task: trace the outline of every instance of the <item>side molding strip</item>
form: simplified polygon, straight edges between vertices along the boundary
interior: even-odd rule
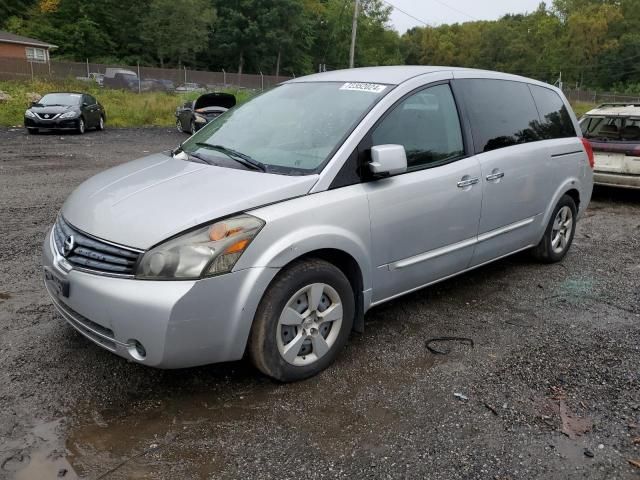
[[[391,271],[404,268],[454,252],[458,250],[472,246],[479,243],[524,227],[534,222],[536,216],[534,216],[485,233],[476,237],[468,239],[443,247],[397,261],[386,265],[387,269]],[[383,264],[380,268],[385,268]]]

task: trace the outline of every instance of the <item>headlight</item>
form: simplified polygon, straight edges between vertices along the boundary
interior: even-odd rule
[[[152,249],[145,253],[137,268],[137,278],[150,279],[195,279],[229,272],[265,223],[261,220],[246,213],[229,219],[223,220],[172,239]]]
[[[207,122],[207,118],[201,115],[196,113],[194,116],[195,116],[195,122],[200,123],[205,123]]]
[[[63,113],[60,117],[61,119],[68,118],[73,118],[79,115],[78,114],[78,113],[74,111],[68,111],[70,112]]]
[[[25,116],[28,117],[32,118],[36,118],[36,115],[30,110],[26,110],[25,112]]]

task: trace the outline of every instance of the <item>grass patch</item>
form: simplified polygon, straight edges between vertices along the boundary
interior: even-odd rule
[[[594,108],[597,106],[596,104],[587,102],[572,102],[571,105],[577,117],[579,118],[585,114],[585,113]]]
[[[63,81],[47,81],[43,80],[25,81],[0,81],[0,90],[9,95],[11,100],[5,101],[0,101],[0,126],[13,127],[23,125],[24,112],[29,105],[29,94],[34,93],[42,95],[46,93],[60,91],[78,91],[91,94],[96,97],[106,110],[108,126],[119,127],[169,126],[175,125],[175,117],[174,113],[177,106],[189,100],[197,98],[200,94],[196,92],[183,93],[151,92],[136,93],[124,90],[103,89],[93,82],[86,82],[71,79]],[[243,89],[226,88],[222,90],[235,95],[239,104],[254,96],[255,92]]]

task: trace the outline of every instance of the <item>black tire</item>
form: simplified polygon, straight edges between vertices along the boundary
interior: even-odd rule
[[[31,134],[37,134],[39,133],[39,129],[37,128],[27,128],[28,133]]]
[[[576,229],[577,209],[575,202],[571,196],[567,195],[563,195],[556,206],[551,216],[543,237],[537,246],[532,249],[532,255],[538,260],[544,263],[553,263],[560,262],[566,255],[572,243]],[[554,225],[558,217],[560,211],[565,208],[570,209],[572,223],[570,232],[567,232],[565,245],[559,252],[558,247],[554,247],[553,243],[554,237]]]
[[[282,382],[298,381],[315,375],[328,367],[335,360],[347,341],[352,328],[355,312],[355,303],[353,291],[349,281],[342,271],[330,263],[320,259],[308,259],[291,264],[279,273],[268,288],[259,304],[249,338],[248,353],[254,365],[265,375]],[[338,294],[342,309],[342,319],[337,336],[327,352],[308,365],[295,365],[286,361],[279,350],[277,339],[279,318],[289,301],[302,289],[316,283],[323,283],[329,286]],[[322,334],[325,339],[331,334]]]
[[[178,131],[182,133],[186,133],[186,132],[183,127],[182,124],[181,120],[178,117],[176,120],[176,127]]]
[[[103,115],[100,115],[98,123],[96,127],[96,130],[99,131],[104,131],[105,129],[105,120]]]
[[[80,117],[79,121],[78,119],[77,132],[80,134],[84,134],[86,130],[86,123],[83,117]]]
[[[192,135],[196,133],[196,125],[194,120],[191,120],[190,125],[190,129],[189,133]]]

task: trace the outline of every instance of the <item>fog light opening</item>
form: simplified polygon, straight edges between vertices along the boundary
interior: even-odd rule
[[[138,341],[134,339],[127,341],[128,347],[128,352],[130,356],[136,360],[141,361],[146,358],[146,350],[142,344]]]

